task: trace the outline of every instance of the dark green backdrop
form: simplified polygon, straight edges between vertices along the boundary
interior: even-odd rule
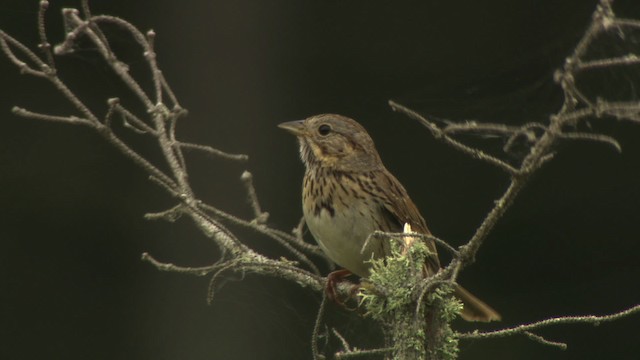
[[[595,0],[445,1],[382,2],[362,1],[153,1],[93,1],[94,12],[123,16],[144,29],[155,28],[159,63],[190,115],[178,128],[183,139],[250,155],[249,163],[237,164],[195,156],[191,158],[192,181],[201,198],[235,214],[250,217],[239,176],[245,168],[253,172],[263,207],[271,213],[270,223],[287,231],[298,222],[302,170],[294,140],[275,126],[279,123],[329,111],[355,117],[369,130],[387,167],[405,184],[435,234],[457,245],[469,237],[508,180],[494,168],[467,158],[434,140],[420,125],[388,110],[387,99],[394,99],[440,117],[512,123],[539,121],[557,110],[562,97],[551,76],[580,37],[596,4]],[[282,281],[251,276],[223,287],[210,307],[206,305],[207,279],[158,272],[139,258],[145,250],[162,260],[185,265],[205,265],[217,260],[216,248],[185,221],[169,224],[144,221],[143,213],[165,209],[171,201],[136,168],[87,129],[19,119],[8,112],[13,105],[68,115],[70,109],[47,83],[22,76],[4,57],[0,62],[0,359],[309,359],[312,327],[320,296]],[[505,321],[480,328],[491,329],[561,315],[608,314],[640,302],[640,165],[640,126],[619,123],[592,126],[618,138],[624,150],[620,155],[603,145],[572,143],[560,147],[561,154],[535,178],[480,251],[477,263],[462,273],[462,283],[501,312]],[[549,338],[570,343],[565,353],[519,338],[462,343],[462,359],[633,359],[640,351],[638,316],[611,324],[557,327],[539,332]],[[104,98],[117,95],[122,87],[92,52],[82,50],[61,63],[65,76],[89,103],[105,109]],[[0,28],[33,45],[37,42],[35,26],[37,1],[5,0],[0,3]],[[354,315],[331,307],[328,325],[340,328],[356,346],[368,346],[376,333]],[[238,231],[246,242],[271,256],[286,254],[277,245],[249,231]],[[63,28],[58,16],[61,6],[78,6],[75,1],[53,1],[49,15],[52,41],[61,39]],[[621,15],[640,18],[640,5],[628,0],[615,7]],[[638,83],[636,66],[630,75],[611,74],[625,84]],[[125,55],[134,70],[144,69],[140,56]],[[127,51],[128,38],[116,32],[114,45]],[[616,84],[601,87],[604,93],[622,92]],[[142,143],[145,154],[153,154],[153,148]],[[470,324],[458,323],[459,329],[471,329]]]

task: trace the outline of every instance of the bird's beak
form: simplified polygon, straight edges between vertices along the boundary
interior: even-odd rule
[[[299,120],[297,121],[293,121],[281,123],[277,126],[297,136],[302,136],[306,133],[305,132],[304,120]]]

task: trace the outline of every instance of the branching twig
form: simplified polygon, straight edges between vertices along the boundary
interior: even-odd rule
[[[502,196],[496,200],[494,208],[490,211],[467,244],[460,248],[460,259],[455,259],[446,270],[454,280],[461,269],[474,261],[476,254],[487,235],[512,203],[521,189],[525,186],[532,174],[551,158],[553,148],[559,139],[580,139],[607,143],[620,152],[620,145],[613,137],[600,134],[589,134],[564,130],[590,116],[611,115],[633,121],[640,119],[640,102],[625,102],[619,103],[588,100],[575,86],[574,81],[578,66],[590,45],[599,33],[607,29],[608,24],[625,25],[636,25],[627,21],[620,23],[616,22],[608,0],[602,0],[593,17],[593,21],[572,53],[567,59],[562,70],[557,72],[556,79],[562,86],[565,94],[565,102],[559,113],[551,117],[549,125],[531,123],[518,127],[495,124],[478,124],[469,122],[456,126],[450,124],[442,130],[436,123],[410,109],[394,102],[389,102],[393,110],[400,111],[418,121],[429,129],[435,137],[463,152],[502,168],[510,174],[512,178],[509,186]],[[518,134],[525,133],[534,127],[542,131],[541,136],[527,137],[531,144],[528,153],[522,161],[519,167],[515,168],[501,160],[460,143],[445,134],[461,132],[484,132],[511,135],[505,148],[509,149]],[[638,61],[634,56],[616,59],[615,65],[633,65]]]
[[[187,214],[200,229],[220,246],[221,250],[231,257],[222,268],[236,271],[249,272],[282,277],[316,289],[322,289],[324,280],[316,275],[320,271],[305,255],[291,247],[289,241],[306,250],[313,249],[316,254],[318,249],[298,244],[293,236],[269,228],[263,223],[253,223],[236,218],[212,207],[205,207],[195,197],[187,180],[186,164],[182,155],[182,148],[199,150],[224,158],[236,160],[245,160],[246,156],[228,154],[207,146],[177,141],[175,135],[176,120],[185,114],[158,67],[153,44],[155,34],[152,30],[144,34],[128,22],[116,17],[102,15],[92,16],[86,0],[82,4],[82,13],[86,18],[82,19],[79,11],[72,9],[64,9],[63,14],[67,26],[71,27],[63,43],[55,47],[55,55],[63,55],[74,50],[79,37],[86,36],[106,62],[146,108],[148,118],[144,120],[121,105],[118,98],[108,99],[109,107],[103,123],[67,86],[58,76],[52,66],[53,60],[44,61],[23,44],[4,32],[0,32],[0,48],[11,61],[25,74],[47,79],[57,88],[82,116],[59,116],[33,112],[17,107],[13,111],[21,117],[88,126],[94,129],[116,148],[149,173],[151,179],[179,201],[178,205],[166,211],[146,215],[150,219],[174,220],[181,214]],[[151,70],[154,97],[153,101],[128,71],[128,66],[119,60],[109,45],[108,41],[100,26],[107,23],[125,29],[142,48],[144,56]],[[302,262],[316,274],[311,274],[297,267],[291,261],[269,259],[255,252],[242,243],[230,232],[202,209],[215,210],[215,214],[239,224],[250,227],[281,242]],[[156,139],[170,170],[170,175],[140,155],[110,128],[114,115],[121,116],[126,127]],[[162,270],[205,275],[214,271],[220,271],[220,264],[205,267],[191,268],[160,262],[145,254],[142,258]],[[40,6],[39,27],[43,51],[48,48],[44,31],[44,14],[47,4],[44,0]],[[172,104],[171,110],[163,104],[162,91],[167,93]],[[249,196],[257,201],[256,191],[249,187]],[[20,57],[24,57],[33,65],[27,65]]]
[[[354,349],[349,351],[339,352],[336,353],[335,356],[336,359],[348,359],[355,358],[366,357],[374,355],[382,355],[387,354],[395,350],[391,347],[382,348],[365,350]]]
[[[295,241],[291,242],[291,237],[280,236],[264,225],[254,223],[253,221],[247,221],[232,215],[207,204],[200,203],[199,206],[207,211],[208,211],[235,224],[243,226],[254,230],[265,235],[269,236],[294,255],[300,261],[312,269],[314,273],[319,274],[320,272],[313,262],[302,253],[291,246],[291,244],[298,245]],[[302,250],[307,250],[306,248],[302,248]]]
[[[629,54],[624,56],[613,58],[594,60],[589,61],[581,62],[577,65],[576,70],[582,71],[587,70],[598,68],[609,68],[615,66],[626,66],[636,64],[640,64],[640,57],[634,54]]]
[[[40,40],[40,44],[38,46],[45,56],[46,62],[50,68],[55,72],[56,68],[52,52],[51,51],[51,45],[48,41],[46,32],[45,21],[45,13],[49,6],[49,2],[45,0],[40,1],[40,5],[38,13],[38,32]]]
[[[230,154],[214,148],[210,146],[177,141],[177,145],[186,150],[195,150],[203,152],[213,157],[221,158],[226,159],[238,161],[247,161],[249,156],[242,154]]]
[[[575,79],[578,72],[598,67],[625,66],[640,63],[635,55],[586,62],[582,61],[593,41],[598,35],[612,27],[628,26],[639,27],[640,21],[618,21],[611,9],[611,0],[601,0],[599,5],[593,16],[593,21],[572,53],[566,60],[562,69],[556,72],[555,79],[561,86],[564,93],[564,104],[558,113],[550,117],[548,125],[544,124],[531,123],[518,127],[495,124],[478,124],[474,122],[467,122],[456,125],[450,121],[445,121],[446,126],[442,128],[435,122],[407,107],[390,101],[391,108],[419,121],[423,125],[438,139],[460,151],[504,170],[511,175],[510,184],[500,198],[496,200],[494,206],[466,244],[459,249],[451,263],[441,271],[425,281],[425,285],[418,297],[421,302],[428,288],[434,288],[437,281],[454,282],[462,269],[474,262],[479,249],[491,231],[535,173],[546,163],[553,158],[553,149],[556,143],[562,139],[586,140],[605,143],[620,151],[620,145],[616,139],[607,135],[575,131],[575,125],[586,118],[593,117],[613,116],[621,120],[626,120],[640,123],[640,102],[632,101],[619,103],[606,101],[599,98],[589,99],[576,85]],[[513,167],[502,160],[477,149],[470,147],[450,137],[458,133],[501,135],[508,139],[504,150],[509,151],[519,136],[526,136],[528,152],[517,167]],[[548,345],[562,348],[564,344],[550,341],[528,331],[551,324],[571,322],[592,322],[613,320],[636,313],[638,307],[606,317],[585,316],[556,318],[501,331],[477,334],[465,334],[466,338],[477,337],[494,337],[517,333],[523,333],[533,340]],[[430,327],[429,331],[440,331]],[[535,133],[531,129],[540,131]]]
[[[604,322],[609,322],[621,319],[631,315],[640,313],[640,305],[636,305],[628,309],[608,315],[600,316],[591,315],[583,316],[568,316],[552,318],[528,324],[521,325],[510,328],[500,330],[485,332],[480,332],[460,333],[459,336],[462,339],[470,339],[493,338],[505,337],[520,334],[524,334],[534,330],[550,326],[564,324],[576,324],[581,323],[592,324],[596,326]],[[547,340],[543,338],[545,342],[554,343]]]
[[[610,136],[602,134],[588,133],[572,132],[570,133],[564,133],[560,135],[560,138],[566,139],[577,140],[600,142],[609,145],[615,149],[618,153],[622,153],[622,148],[618,141],[614,138]]]
[[[264,224],[268,221],[269,213],[267,212],[263,212],[261,209],[255,188],[253,184],[253,178],[252,174],[248,171],[244,171],[241,177],[247,191],[248,197],[249,202],[253,209],[255,217],[253,221],[254,222],[260,225]]]
[[[489,163],[500,168],[508,173],[513,175],[516,174],[516,169],[505,162],[482,151],[463,144],[449,136],[433,122],[414,111],[393,101],[389,101],[389,104],[394,111],[398,111],[418,121],[430,130],[434,137],[443,141],[454,148],[472,157]]]
[[[332,332],[341,344],[342,350],[335,353],[335,359],[347,359],[356,358],[374,355],[383,355],[391,352],[395,349],[391,347],[381,348],[375,349],[363,350],[356,348],[352,348],[344,337],[333,327]]]
[[[190,274],[198,276],[206,276],[212,272],[217,270],[217,266],[193,267],[184,267],[172,264],[173,263],[164,263],[157,260],[152,256],[146,252],[141,255],[142,260],[150,263],[159,270],[163,271]]]
[[[554,347],[555,347],[561,350],[566,350],[567,346],[567,344],[562,342],[557,342],[548,340],[541,336],[527,331],[526,331],[522,333],[530,339],[543,345]]]
[[[325,358],[320,353],[318,346],[318,340],[320,336],[320,331],[321,327],[322,327],[327,298],[326,295],[324,295],[320,304],[319,307],[315,322],[314,323],[314,328],[312,334],[311,344],[312,356],[314,360],[319,360]]]

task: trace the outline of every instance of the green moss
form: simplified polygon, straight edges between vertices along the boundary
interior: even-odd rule
[[[464,305],[456,298],[452,296],[453,290],[452,286],[439,286],[436,290],[429,294],[427,298],[427,304],[435,308],[441,321],[440,334],[440,346],[436,349],[437,353],[435,358],[439,359],[452,360],[457,359],[459,348],[458,338],[455,331],[450,327],[450,322],[459,316]]]
[[[451,296],[452,287],[439,286],[425,297],[426,306],[416,307],[422,285],[425,259],[430,255],[429,249],[423,241],[416,241],[405,251],[404,242],[390,238],[391,255],[383,259],[372,259],[370,276],[367,282],[363,284],[359,293],[361,306],[366,309],[366,314],[382,323],[386,332],[395,348],[394,357],[400,359],[421,359],[426,357],[427,351],[426,343],[427,338],[432,339],[427,333],[429,330],[425,313],[427,308],[436,312],[439,320],[437,332],[437,359],[456,359],[458,352],[458,340],[448,323],[461,314],[462,304],[455,298]]]
[[[420,275],[423,270],[424,260],[430,251],[422,241],[416,241],[405,253],[403,244],[396,240],[390,239],[391,255],[383,259],[370,259],[371,267],[369,284],[364,285],[360,290],[361,303],[367,310],[367,314],[375,319],[379,319],[389,311],[403,308],[414,303],[416,289],[422,277]]]

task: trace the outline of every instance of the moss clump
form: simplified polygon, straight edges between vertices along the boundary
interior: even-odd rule
[[[437,288],[427,296],[427,305],[436,312],[439,318],[439,327],[438,342],[441,344],[435,348],[436,353],[434,358],[439,359],[453,360],[458,358],[459,348],[458,338],[455,331],[454,332],[449,323],[459,316],[463,308],[463,303],[451,295],[454,291],[451,286],[442,285]]]
[[[416,306],[424,283],[424,269],[425,259],[432,255],[424,241],[409,241],[391,238],[387,240],[390,244],[391,254],[383,259],[372,259],[369,279],[362,285],[359,295],[361,304],[366,310],[366,315],[381,322],[385,328],[389,346],[394,348],[393,359],[425,359],[428,351],[438,359],[456,359],[458,352],[458,339],[448,324],[461,313],[462,304],[450,294],[454,290],[449,286],[438,286],[425,297],[426,306]],[[436,317],[428,316],[427,312],[432,312]]]
[[[391,254],[384,258],[370,260],[371,266],[370,274],[367,283],[363,285],[360,292],[361,304],[365,306],[368,315],[375,319],[380,319],[390,311],[403,308],[414,303],[417,297],[416,290],[421,283],[425,259],[430,253],[428,247],[421,241],[414,241],[409,248],[404,248],[404,242],[397,239],[389,239]]]

